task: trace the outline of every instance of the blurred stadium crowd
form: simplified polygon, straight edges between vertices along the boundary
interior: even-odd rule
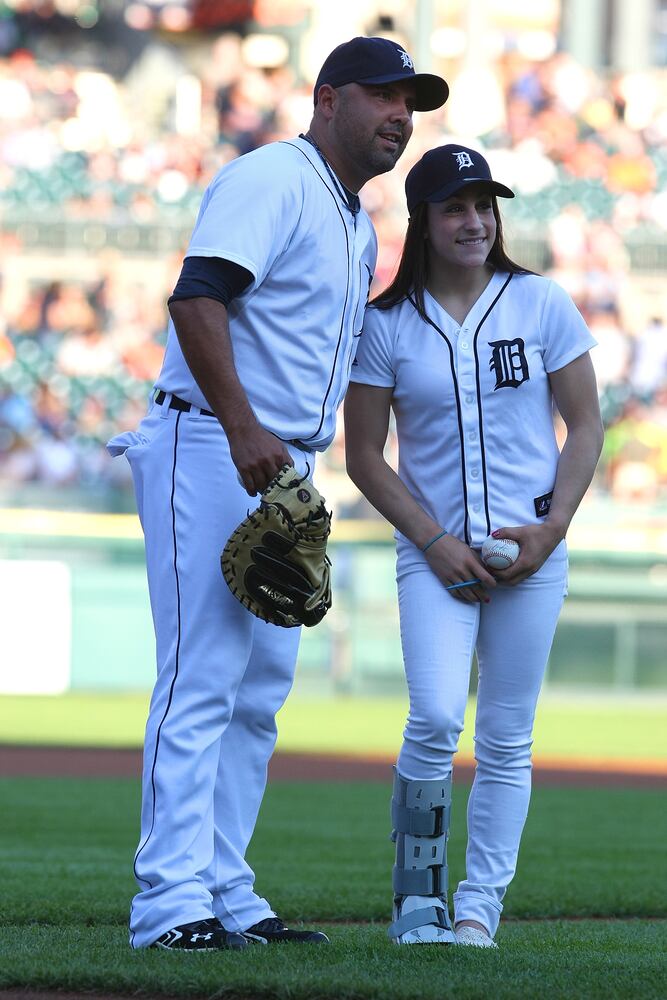
[[[110,226],[173,226],[182,236],[165,257],[162,282],[142,279],[140,258],[131,296],[118,286],[118,251],[100,250],[96,280],[31,280],[18,295],[0,287],[0,487],[6,496],[25,484],[75,488],[102,496],[131,496],[127,464],[109,460],[102,445],[115,432],[135,425],[144,411],[164,347],[167,297],[176,279],[187,238],[204,186],[223,163],[268,141],[297,133],[308,125],[312,106],[311,84],[296,85],[290,68],[264,70],[244,65],[232,38],[224,37],[212,51],[212,65],[225,64],[227,74],[202,73],[198,79],[201,114],[196,129],[185,135],[172,129],[174,107],[138,101],[130,83],[95,68],[60,60],[41,61],[24,48],[0,59],[0,244],[3,260],[23,252],[22,230],[9,224],[14,217],[66,218]],[[381,248],[375,291],[388,281],[398,257],[406,223],[401,184],[408,168],[428,148],[456,138],[481,145],[497,176],[515,188],[519,197],[505,209],[510,249],[526,265],[554,277],[572,294],[600,344],[594,353],[607,434],[595,489],[614,498],[655,502],[667,499],[667,319],[662,296],[640,296],[637,274],[659,276],[667,226],[667,81],[660,71],[602,79],[560,52],[536,62],[509,52],[495,65],[500,122],[474,140],[454,128],[447,111],[420,117],[411,145],[395,172],[370,183],[362,195],[377,228]],[[341,436],[321,461],[323,491],[342,516],[369,514],[345,476]]]

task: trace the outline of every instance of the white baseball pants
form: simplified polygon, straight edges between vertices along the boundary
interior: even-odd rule
[[[125,454],[130,462],[145,539],[147,572],[156,639],[157,673],[145,735],[140,842],[133,867],[140,890],[132,902],[129,937],[134,948],[146,947],[170,927],[216,915],[229,931],[243,930],[273,913],[268,903],[253,891],[254,875],[244,858],[266,786],[267,766],[276,741],[275,717],[292,685],[300,630],[269,625],[254,617],[233,597],[220,572],[220,552],[235,526],[259,503],[240,486],[225,436],[216,418],[202,416],[196,406],[188,413],[168,409],[169,395],[161,406],[154,403],[137,431],[121,435],[108,443],[111,454]],[[295,449],[293,455],[297,471],[312,474],[313,457]]]
[[[473,653],[477,652],[479,675],[474,739],[476,771],[467,809],[468,837],[465,878],[454,894],[455,920],[477,920],[494,936],[500,919],[503,896],[513,876],[530,797],[532,731],[537,700],[567,584],[567,551],[562,542],[536,574],[515,587],[496,586],[487,605],[464,603],[452,597],[434,575],[421,553],[399,543],[398,584],[402,644],[409,695],[409,713],[397,766],[403,779],[440,779],[449,775],[464,721]]]

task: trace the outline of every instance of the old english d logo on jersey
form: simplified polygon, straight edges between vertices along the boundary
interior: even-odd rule
[[[520,338],[511,341],[505,340],[489,342],[489,345],[493,350],[489,365],[491,371],[495,372],[496,380],[494,390],[505,387],[516,388],[529,379],[529,371],[524,349],[524,341]]]

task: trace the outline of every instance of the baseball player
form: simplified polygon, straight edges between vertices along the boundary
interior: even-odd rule
[[[492,179],[488,164],[478,151],[449,144],[426,153],[407,175],[408,230],[396,278],[368,309],[345,406],[348,472],[372,503],[396,528],[400,627],[410,707],[395,773],[392,810],[397,859],[393,870],[394,912],[388,935],[398,944],[437,942],[493,947],[507,885],[513,876],[530,794],[532,724],[539,690],[567,583],[566,529],[592,478],[603,437],[590,349],[595,343],[575,305],[558,285],[511,262],[504,248],[497,197],[514,197],[510,189]],[[448,912],[446,851],[449,823],[452,762],[463,723],[472,657],[476,651],[479,669],[475,739],[476,773],[469,800],[466,875],[454,895],[454,925]],[[481,544],[490,533],[519,542],[520,554],[511,568],[492,572],[480,561]],[[391,408],[395,415],[399,447],[398,475],[382,456]],[[559,455],[551,414],[554,402],[566,423],[567,440]]]
[[[220,574],[220,554],[229,536],[248,511],[248,496],[261,492],[286,462],[311,477],[317,455],[334,437],[336,410],[344,394],[376,260],[376,237],[357,194],[368,179],[393,168],[411,136],[413,112],[435,109],[445,102],[449,88],[440,77],[415,73],[411,58],[399,45],[387,39],[358,37],[337,47],[324,62],[315,86],[313,119],[306,135],[258,148],[223,167],[206,190],[180,277],[169,303],[171,317],[165,359],[148,413],[137,431],[116,436],[108,445],[111,454],[125,454],[131,465],[145,540],[148,579],[156,637],[157,675],[145,736],[141,836],[133,867],[139,888],[131,906],[131,946],[197,950],[246,947],[249,942],[326,942],[322,932],[290,930],[254,888],[254,875],[244,858],[265,788],[267,765],[276,740],[275,717],[291,687],[300,629],[284,629],[255,618],[234,597]]]

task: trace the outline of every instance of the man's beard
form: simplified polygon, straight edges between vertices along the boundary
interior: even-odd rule
[[[364,158],[370,168],[372,168],[375,174],[387,172],[394,168],[396,163],[404,151],[407,141],[403,138],[400,143],[394,150],[386,149],[380,149],[377,144],[378,140],[383,141],[379,133],[380,132],[376,132],[372,141],[368,144]]]

